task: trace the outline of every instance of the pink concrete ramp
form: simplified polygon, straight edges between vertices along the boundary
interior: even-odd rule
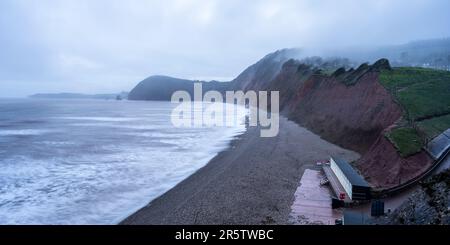
[[[295,200],[291,209],[290,220],[292,224],[305,225],[334,225],[336,219],[341,219],[343,212],[341,209],[335,210],[332,209],[332,199],[331,193],[328,187],[319,185],[321,181],[325,176],[319,171],[307,169],[302,177],[300,184],[295,194]]]

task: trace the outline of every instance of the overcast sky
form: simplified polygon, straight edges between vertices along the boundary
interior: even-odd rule
[[[450,1],[446,0],[293,0],[280,1],[260,0],[158,0],[7,0],[0,0],[0,97],[24,96],[40,92],[72,92],[95,93],[128,91],[139,81],[151,75],[159,74],[192,79],[211,79],[228,80],[236,76],[245,68],[269,52],[288,47],[306,47],[311,48],[397,44],[417,39],[450,37]]]

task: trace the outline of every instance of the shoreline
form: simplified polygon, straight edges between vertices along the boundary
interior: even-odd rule
[[[336,155],[351,161],[358,159],[359,154],[332,144],[322,139],[308,130],[281,116],[280,121],[280,132],[277,137],[269,138],[259,138],[259,127],[251,127],[243,134],[232,140],[228,148],[218,154],[203,167],[171,189],[119,223],[119,225],[142,225],[146,224],[163,225],[235,224],[288,224],[290,211],[299,182],[305,170],[314,168],[317,161],[325,160],[331,155]]]

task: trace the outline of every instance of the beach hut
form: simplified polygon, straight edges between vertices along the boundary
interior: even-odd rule
[[[371,196],[371,190],[370,186],[357,172],[348,162],[342,159],[334,157],[331,157],[330,162],[330,167],[336,177],[344,189],[349,198],[353,201],[356,200],[370,200]]]

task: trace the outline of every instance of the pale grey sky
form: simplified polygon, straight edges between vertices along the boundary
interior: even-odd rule
[[[268,53],[283,48],[294,47],[321,48],[398,44],[418,39],[450,37],[450,0],[287,0],[283,1],[261,0],[127,0],[0,0],[0,97],[24,96],[40,92],[72,92],[93,93],[114,92],[129,90],[139,81],[151,75],[159,74],[192,79],[212,79],[227,80],[233,78],[249,65]]]

